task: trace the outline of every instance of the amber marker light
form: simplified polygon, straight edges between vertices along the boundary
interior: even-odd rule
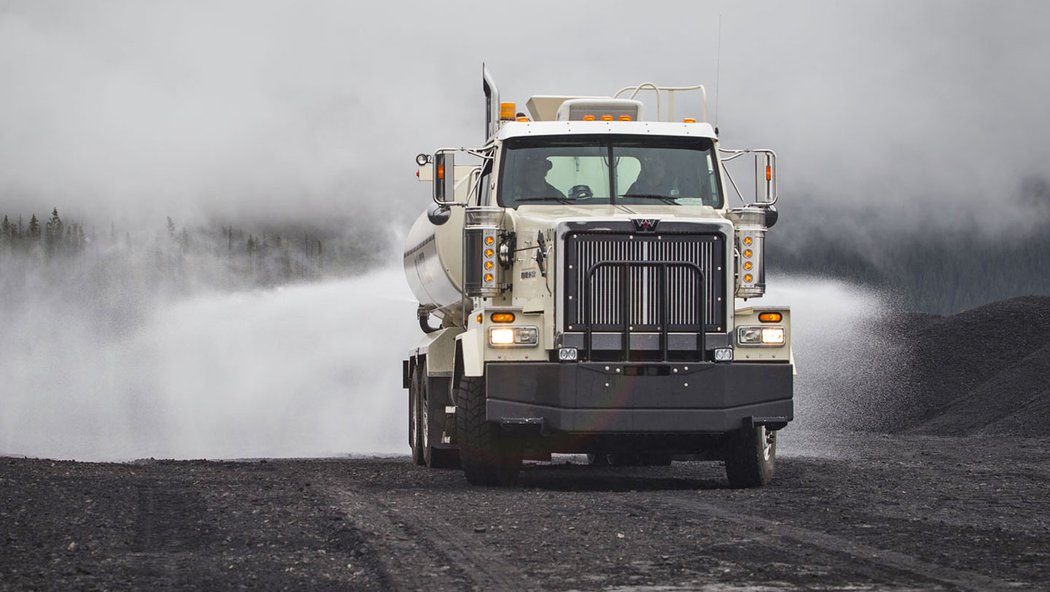
[[[516,316],[512,313],[506,312],[501,313],[497,312],[498,313],[492,313],[490,318],[493,322],[500,323],[509,323],[514,322]]]
[[[491,282],[495,279],[494,278],[493,274],[489,273],[488,273],[484,275],[484,281],[487,282]]]
[[[612,115],[610,114],[604,114],[600,117],[602,121],[613,121],[614,119]]]
[[[622,121],[632,121],[632,117],[629,115],[624,114],[619,116],[619,120]]]
[[[445,169],[444,165],[438,165],[436,171],[438,180],[443,180],[445,177]]]
[[[781,322],[783,318],[782,313],[778,312],[762,312],[758,316],[760,322],[769,323]]]
[[[753,276],[750,274],[745,274],[743,278],[744,282],[747,283],[751,283],[753,280]]]
[[[586,121],[595,121],[596,117],[592,114],[587,114],[583,116],[583,120]]]
[[[691,123],[696,123],[696,119],[694,118],[684,118],[683,121],[684,123],[693,124]]]
[[[486,261],[484,264],[485,269],[488,270],[492,270],[493,268],[493,262],[491,261]]]
[[[476,316],[476,322],[480,324],[481,323],[483,322],[483,315],[480,313],[479,312]]]
[[[753,251],[750,249],[745,249],[744,253],[743,254],[745,258],[751,258],[753,255]]]
[[[765,168],[765,177],[766,181],[771,181],[772,177],[771,168],[768,164]]]
[[[485,257],[490,258],[494,256],[494,250],[490,248],[489,248],[485,250]]]
[[[753,243],[753,238],[749,236],[745,236],[742,241],[745,246],[751,246]]]
[[[743,266],[744,270],[750,271],[753,267],[753,263],[750,261],[746,261]]]
[[[485,244],[490,246],[494,244],[494,237],[492,236],[486,236],[484,240]]]

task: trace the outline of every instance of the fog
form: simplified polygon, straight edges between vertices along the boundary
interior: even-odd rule
[[[3,378],[3,412],[0,416],[0,453],[91,460],[128,460],[138,458],[223,458],[404,452],[407,398],[401,388],[400,357],[420,336],[414,320],[415,304],[398,269],[388,269],[352,279],[257,291],[200,294],[172,302],[154,301],[122,327],[98,323],[91,305],[65,301],[23,302],[0,317],[16,339],[0,342],[0,374]]]
[[[1029,237],[1050,217],[1045,189],[1050,81],[1043,73],[1050,50],[1050,6],[1040,2],[792,2],[565,3],[542,0],[525,5],[250,1],[230,2],[0,2],[0,216],[45,218],[52,208],[88,227],[128,229],[129,241],[148,246],[170,215],[181,226],[323,229],[330,235],[372,236],[384,268],[356,278],[327,269],[313,281],[278,287],[217,280],[231,265],[206,251],[180,259],[176,282],[155,273],[160,250],[151,246],[133,257],[116,250],[60,274],[41,257],[0,259],[0,453],[92,459],[288,456],[405,451],[405,395],[400,386],[400,358],[417,337],[413,302],[398,268],[397,237],[428,201],[428,189],[415,181],[414,155],[440,147],[482,144],[481,64],[487,62],[505,99],[523,104],[531,94],[605,95],[631,83],[706,84],[724,146],[766,146],[778,150],[782,217],[769,242],[833,228],[875,261],[884,235],[922,236],[945,231],[972,232],[994,242]],[[894,393],[858,390],[879,362],[902,355],[870,330],[890,306],[885,298],[830,278],[772,277],[769,302],[795,306],[799,432],[862,425],[865,412],[893,402]],[[699,106],[680,105],[680,115],[696,115]]]
[[[77,217],[175,217],[181,220],[247,218],[343,221],[364,209],[397,218],[421,208],[426,196],[414,182],[413,155],[442,146],[482,143],[481,62],[487,62],[505,98],[523,104],[530,94],[608,94],[625,85],[650,80],[666,84],[707,83],[725,146],[771,146],[781,153],[781,188],[784,212],[802,218],[861,206],[880,213],[879,227],[979,227],[993,232],[1026,221],[1024,210],[1012,207],[1023,176],[1043,174],[1050,121],[1041,111],[1050,98],[1050,79],[1041,75],[1050,40],[1044,31],[1050,8],[1043,2],[924,2],[887,6],[880,2],[687,2],[580,4],[540,1],[521,6],[473,2],[356,5],[340,2],[96,2],[86,5],[46,2],[0,4],[0,196],[8,213],[45,213],[57,205]],[[837,222],[862,226],[864,220],[839,216]]]

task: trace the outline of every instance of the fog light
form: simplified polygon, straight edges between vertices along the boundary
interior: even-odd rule
[[[733,359],[733,349],[729,348],[716,348],[714,351],[714,359],[719,362],[732,361]]]
[[[558,356],[560,361],[576,361],[578,358],[578,350],[575,348],[567,347],[563,347],[558,349]]]

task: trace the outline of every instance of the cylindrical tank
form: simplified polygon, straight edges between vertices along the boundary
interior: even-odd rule
[[[449,314],[460,315],[462,299],[463,223],[464,209],[460,207],[451,207],[449,220],[436,227],[428,218],[428,211],[424,211],[416,220],[406,238],[404,257],[405,274],[410,288],[422,306],[433,309],[432,314],[442,319]]]

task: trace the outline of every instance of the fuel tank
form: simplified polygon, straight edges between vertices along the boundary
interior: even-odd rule
[[[405,240],[404,267],[407,280],[411,290],[421,305],[433,309],[432,314],[443,319],[450,314],[458,316],[462,313],[462,300],[463,228],[464,208],[452,207],[449,213],[449,219],[442,225],[433,225],[426,210],[417,218]]]

